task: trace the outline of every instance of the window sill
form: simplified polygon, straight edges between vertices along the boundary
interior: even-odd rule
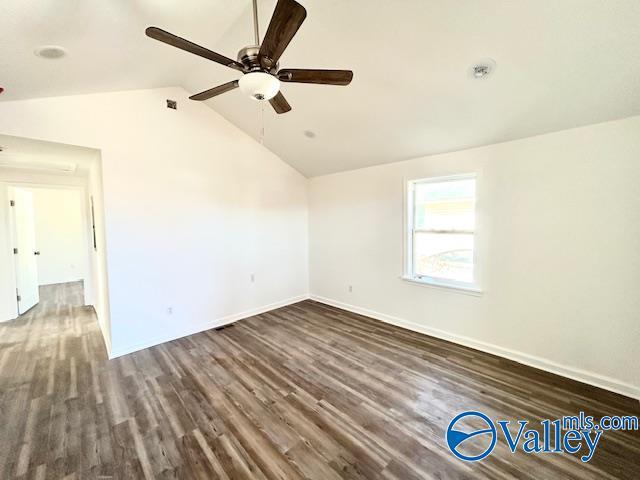
[[[400,279],[404,281],[422,286],[440,289],[449,290],[453,292],[476,296],[481,296],[483,292],[481,289],[476,286],[470,285],[464,285],[444,282],[426,278],[420,279],[407,276],[401,276]]]

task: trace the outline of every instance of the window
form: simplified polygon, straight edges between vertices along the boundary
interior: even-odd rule
[[[406,279],[432,284],[479,291],[475,283],[475,258],[474,254],[475,218],[475,198],[476,182],[475,175],[464,175],[452,177],[416,180],[408,182],[407,239]]]

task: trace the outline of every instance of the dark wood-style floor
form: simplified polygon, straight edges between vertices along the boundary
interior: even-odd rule
[[[81,306],[79,284],[43,288],[41,304],[22,318],[0,325],[0,478],[70,478],[335,479],[524,478],[547,479],[570,478],[583,479],[640,478],[640,440],[637,432],[606,432],[592,461],[584,465],[576,455],[509,453],[503,441],[487,459],[470,465],[455,458],[446,447],[443,434],[453,415],[468,409],[481,410],[493,418],[541,420],[586,411],[597,416],[604,414],[638,414],[639,402],[475,351],[309,301],[241,321],[220,331],[208,331],[109,361],[91,308]]]

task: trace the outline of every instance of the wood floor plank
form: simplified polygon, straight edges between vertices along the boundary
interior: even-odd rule
[[[452,416],[467,409],[483,411],[493,418],[539,420],[584,412],[594,415],[640,415],[637,401],[458,345],[378,322],[309,300],[240,321],[223,329],[207,331],[109,361],[92,308],[82,306],[82,283],[42,287],[40,305],[16,320],[0,324],[0,479],[112,478],[117,479],[354,479],[506,479],[513,478],[640,479],[640,432],[605,432],[592,461],[583,464],[577,455],[531,455],[510,453],[505,443],[500,441],[491,457],[473,464],[461,462],[450,453],[443,438]]]

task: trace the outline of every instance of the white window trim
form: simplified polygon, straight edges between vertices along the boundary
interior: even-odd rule
[[[477,173],[412,179],[404,179],[404,216],[403,229],[404,235],[403,274],[400,278],[405,281],[424,286],[433,287],[475,295],[482,295],[482,290],[478,283],[478,247],[477,228],[474,228],[474,282],[463,282],[419,275],[415,275],[413,268],[413,234],[415,185],[421,183],[437,183],[467,179],[475,179],[477,184]],[[477,207],[477,190],[476,192],[476,209]]]

